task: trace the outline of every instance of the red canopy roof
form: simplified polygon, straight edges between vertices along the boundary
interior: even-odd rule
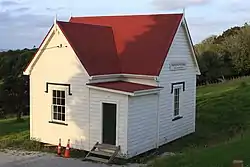
[[[168,52],[173,40],[182,18],[183,14],[161,14],[157,15],[145,15],[123,16],[111,16],[89,17],[72,17],[70,21],[72,23],[81,23],[112,27],[115,43],[117,51],[117,56],[119,57],[121,69],[120,73],[130,74],[149,75],[158,76],[160,72]],[[100,48],[104,49],[105,47],[114,49],[111,46],[113,41],[110,39],[106,40],[101,35],[98,39],[98,35],[89,42],[93,43],[98,51]],[[96,56],[99,60],[108,58],[108,60],[111,56],[107,54],[101,54],[100,57]],[[117,66],[112,62],[105,61],[107,66]],[[74,31],[76,37],[81,30],[77,31]],[[77,51],[82,48],[75,47],[76,51]],[[107,74],[107,72],[103,70],[102,74]],[[94,70],[101,71],[101,65],[99,69]],[[94,44],[98,41],[99,45]],[[79,40],[83,39],[83,35]],[[112,50],[112,54],[115,55],[113,52]]]
[[[132,93],[134,93],[136,91],[148,90],[153,89],[160,88],[162,87],[159,87],[147,85],[140,84],[127,82],[121,81],[116,81],[114,82],[109,82],[95,83],[86,84],[88,85],[98,87],[109,89],[121,91]]]

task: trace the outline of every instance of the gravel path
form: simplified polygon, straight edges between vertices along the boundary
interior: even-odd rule
[[[0,167],[111,167],[107,165],[103,164],[89,162],[83,161],[76,159],[68,159],[57,157],[53,155],[49,154],[45,154],[34,152],[30,152],[10,151],[6,151],[4,152],[0,152]],[[140,167],[140,165],[136,164],[129,164],[131,165],[127,165],[127,167]],[[120,166],[112,165],[112,167],[117,167],[119,167]]]

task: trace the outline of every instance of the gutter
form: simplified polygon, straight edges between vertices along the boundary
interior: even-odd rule
[[[159,77],[158,76],[144,75],[128,74],[109,74],[107,75],[98,75],[92,76],[91,75],[90,80],[107,79],[122,78],[130,78],[145,79],[153,80],[157,81]]]
[[[90,88],[98,90],[106,91],[114,93],[122,94],[132,96],[139,96],[151,94],[160,93],[158,92],[164,88],[162,87],[153,89],[145,90],[138,91],[132,92],[128,92],[117,90],[105,88],[95,86],[87,85],[88,88]]]

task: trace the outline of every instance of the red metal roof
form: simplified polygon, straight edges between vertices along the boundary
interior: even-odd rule
[[[70,22],[56,22],[62,31],[90,76],[96,75],[115,74],[128,74],[149,75],[158,76],[160,72],[182,18],[184,14],[160,14],[156,15],[142,15],[120,16],[110,16],[88,17],[72,17]]]
[[[87,71],[90,76],[94,75],[111,74],[115,74],[120,73],[120,63],[118,58],[114,40],[113,35],[112,29],[109,27],[100,26],[92,25],[78,23],[60,22],[56,22],[64,34],[71,46],[73,48],[81,62]]]
[[[136,91],[147,90],[159,88],[162,88],[160,87],[159,87],[147,85],[140,84],[127,82],[121,81],[117,81],[113,82],[107,82],[97,83],[93,83],[87,84],[87,85],[103,88],[115,90],[127,92],[132,93]]]
[[[121,65],[121,73],[131,74],[148,75],[158,76],[160,72],[168,52],[173,40],[182,18],[183,14],[161,14],[157,15],[145,15],[123,16],[110,16],[88,17],[72,17],[70,22],[75,23],[82,23],[106,26],[112,27],[117,51]],[[110,47],[110,40],[106,40],[101,37],[90,40],[92,41],[97,50],[101,49],[98,47]],[[99,40],[103,41],[102,46],[94,44]],[[110,56],[106,54],[104,56],[102,53],[103,59]],[[113,66],[116,64],[108,63],[107,66]],[[75,31],[76,36],[80,32]],[[94,68],[98,68],[102,66],[97,66]],[[104,75],[107,72],[103,72]],[[102,64],[107,63],[106,61]],[[77,50],[79,48],[74,48]],[[99,71],[101,70],[95,69]]]

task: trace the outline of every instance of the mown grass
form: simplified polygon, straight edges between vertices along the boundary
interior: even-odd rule
[[[48,147],[45,146],[45,144],[38,141],[34,139],[35,140],[30,140],[29,127],[29,117],[25,117],[20,121],[18,121],[14,118],[0,120],[0,150],[3,149],[26,150],[24,151],[39,151],[43,152],[54,153],[56,154],[56,146]],[[71,157],[76,158],[82,158],[85,156],[86,152],[81,150],[71,149]]]
[[[219,145],[217,146],[205,148],[194,149],[185,151],[183,154],[178,154],[174,156],[166,158],[161,158],[157,159],[151,164],[148,166],[163,167],[167,167],[165,166],[172,167],[228,167],[232,166],[232,161],[235,160],[243,160],[245,166],[249,166],[250,164],[250,158],[249,153],[250,147],[249,143],[250,139],[250,135],[248,133],[246,136],[238,137],[238,138]]]
[[[198,88],[197,93],[197,113],[196,132],[193,134],[171,143],[161,148],[160,151],[168,151],[175,152],[177,156],[159,158],[150,165],[160,167],[166,166],[173,167],[180,167],[184,166],[193,167],[204,166],[202,167],[219,166],[229,166],[233,159],[241,159],[245,160],[245,163],[250,163],[250,158],[249,154],[250,146],[249,147],[250,139],[250,78],[244,78],[244,79],[232,81],[221,84],[207,86]]]
[[[41,150],[42,146],[41,143],[34,141],[28,140],[30,139],[29,132],[29,117],[24,117],[22,120],[18,121],[16,119],[12,118],[8,119],[0,120],[0,149],[12,148],[19,149],[31,150],[34,151]]]

